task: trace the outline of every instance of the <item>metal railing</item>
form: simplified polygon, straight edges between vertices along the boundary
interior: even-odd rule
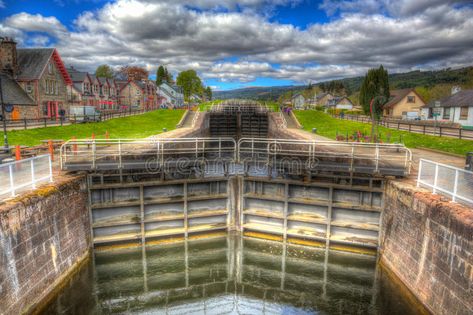
[[[205,160],[236,161],[236,141],[232,138],[150,138],[146,139],[71,140],[61,146],[61,168],[69,170],[105,170],[128,169],[152,169],[193,161]]]
[[[271,164],[277,167],[299,167],[311,170],[328,171],[336,171],[354,173],[376,174],[400,176],[405,176],[410,173],[412,157],[412,152],[403,145],[395,144],[343,143],[330,141],[279,139],[266,139],[244,138],[238,141],[238,155],[240,163],[254,162]]]
[[[53,182],[51,155],[48,154],[13,162],[2,164],[0,164],[0,198],[5,198],[8,196],[14,197],[19,190],[26,189],[36,189],[37,184],[45,182]]]
[[[439,193],[448,197],[454,202],[462,201],[473,205],[473,172],[448,165],[424,159],[420,159],[418,176],[417,181],[417,187],[429,188],[434,194]]]
[[[147,139],[86,140],[70,140],[61,147],[61,168],[69,170],[105,170],[128,169],[145,169],[152,165],[158,167],[184,161],[195,161],[200,160],[212,161],[216,160],[231,163],[264,163],[268,165],[280,166],[289,163],[295,164],[304,169],[401,176],[407,176],[410,172],[412,155],[410,150],[402,145],[395,144],[344,143],[329,141],[253,138],[241,138],[238,143],[232,138],[149,138]]]
[[[283,128],[286,129],[287,127],[287,122],[283,114],[283,112],[279,111],[278,114],[278,120],[280,121],[278,125],[279,125],[279,128]]]

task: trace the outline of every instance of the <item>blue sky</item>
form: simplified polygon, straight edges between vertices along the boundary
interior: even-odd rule
[[[106,63],[116,67],[127,64],[144,66],[153,74],[159,64],[166,64],[173,74],[191,68],[197,70],[206,84],[217,89],[230,89],[244,87],[301,84],[361,75],[370,68],[383,64],[391,72],[466,66],[473,60],[473,12],[471,1],[439,0],[246,0],[242,1],[226,0],[113,0],[65,0],[45,1],[23,0],[0,0],[0,34],[14,37],[20,47],[43,46],[56,46],[67,64],[92,72],[98,65]]]

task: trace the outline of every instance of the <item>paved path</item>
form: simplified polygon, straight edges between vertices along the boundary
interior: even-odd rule
[[[192,123],[194,118],[196,114],[196,112],[191,110],[190,109],[185,119],[181,128],[190,128],[192,127]]]
[[[287,124],[287,128],[292,128],[290,129],[298,128],[298,125],[296,121],[291,115],[286,113],[287,112],[282,112],[283,114],[284,119],[285,119]]]

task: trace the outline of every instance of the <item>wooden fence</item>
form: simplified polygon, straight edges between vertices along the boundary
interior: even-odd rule
[[[415,120],[411,121],[403,120],[390,120],[382,119],[379,123],[380,125],[390,129],[400,130],[415,133],[427,135],[442,136],[450,137],[460,139],[473,140],[473,130],[471,130],[455,127],[448,126],[444,126],[440,123],[436,124],[425,124]],[[371,123],[371,118],[367,116],[357,115],[351,115],[345,114],[343,117],[338,115],[333,115],[331,116],[338,119],[356,121],[366,123]]]

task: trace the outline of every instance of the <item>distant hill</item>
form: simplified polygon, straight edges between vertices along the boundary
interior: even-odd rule
[[[397,73],[389,75],[390,85],[392,89],[397,89],[421,87],[432,87],[441,84],[453,84],[464,85],[473,82],[473,66],[457,69],[446,68],[441,70],[429,71],[413,71],[405,73]],[[214,99],[244,98],[246,99],[269,100],[277,100],[279,96],[286,92],[291,90],[295,92],[305,89],[307,86],[300,85],[296,86],[260,87],[254,87],[225,91],[214,91]],[[359,91],[363,77],[356,77],[352,78],[347,78],[339,80],[353,93]],[[330,82],[330,81],[314,84],[317,85]]]

